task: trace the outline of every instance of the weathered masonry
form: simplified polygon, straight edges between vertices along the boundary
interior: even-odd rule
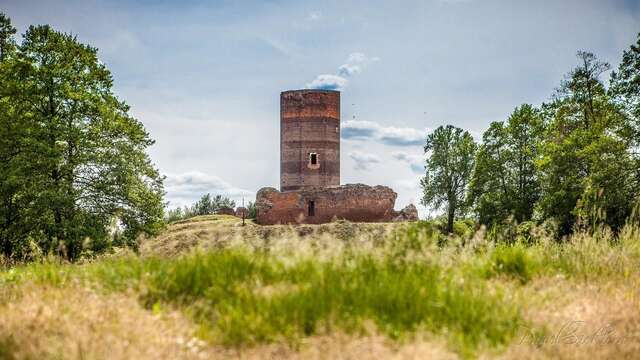
[[[399,212],[393,210],[397,194],[390,188],[383,186],[371,186],[359,184],[340,185],[340,92],[327,90],[294,90],[282,92],[280,96],[281,111],[280,120],[280,191],[273,188],[264,188],[258,191],[256,198],[257,222],[261,224],[323,223],[338,219],[363,222],[398,221],[417,220],[418,216],[416,208],[411,204]]]
[[[339,186],[340,182],[340,92],[324,90],[297,90],[283,92],[280,97],[281,105],[280,124],[281,128],[280,157],[281,155],[280,186],[282,191],[287,191],[315,187]]]

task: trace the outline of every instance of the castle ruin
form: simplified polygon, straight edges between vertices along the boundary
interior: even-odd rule
[[[375,222],[409,220],[417,220],[417,211],[412,204],[399,212],[393,210],[397,195],[390,187],[358,184],[340,185],[340,92],[331,90],[306,90],[282,91],[280,98],[280,191],[273,188],[264,188],[259,190],[256,197],[257,220],[259,224],[284,224],[307,223],[317,224],[339,219],[362,222]]]

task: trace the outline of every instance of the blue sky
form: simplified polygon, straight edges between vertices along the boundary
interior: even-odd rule
[[[491,121],[505,120],[514,107],[524,102],[537,105],[548,99],[566,72],[574,66],[576,50],[587,50],[616,66],[623,50],[631,44],[640,30],[640,1],[606,1],[586,0],[564,1],[497,1],[463,0],[383,1],[56,1],[0,0],[0,10],[10,15],[21,34],[29,24],[49,24],[99,48],[99,55],[113,73],[116,93],[130,105],[132,114],[142,121],[157,143],[149,150],[154,161],[166,177],[167,197],[172,206],[187,204],[206,192],[226,194],[238,200],[243,196],[250,200],[260,187],[279,185],[279,92],[304,87],[340,87],[342,91],[342,183],[387,184],[399,193],[397,208],[419,200],[418,182],[423,158],[421,144],[427,131],[448,123],[467,129],[479,138]]]

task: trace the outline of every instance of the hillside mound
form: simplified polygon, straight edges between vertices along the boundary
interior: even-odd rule
[[[227,215],[206,215],[178,221],[171,223],[159,236],[142,239],[140,247],[141,254],[150,255],[173,256],[190,250],[194,248],[211,249],[223,248],[235,243],[241,243],[257,249],[269,247],[271,240],[278,239],[278,241],[287,240],[294,243],[299,241],[316,243],[333,242],[337,239],[345,241],[355,240],[372,243],[383,240],[386,236],[399,227],[404,226],[403,223],[356,223],[340,220],[329,223],[316,225],[309,224],[291,225],[259,225],[248,219],[242,227],[242,220],[238,217]]]

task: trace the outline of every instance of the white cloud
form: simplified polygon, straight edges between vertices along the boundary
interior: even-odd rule
[[[394,145],[402,146],[411,145],[423,145],[426,140],[426,135],[428,130],[421,130],[413,128],[382,127],[380,130],[380,141],[387,144]]]
[[[365,53],[355,52],[349,55],[345,63],[338,68],[338,73],[343,76],[348,77],[361,72],[364,68],[370,64],[379,60],[379,57],[369,57],[364,54]]]
[[[317,76],[312,82],[307,84],[306,87],[311,89],[332,90],[342,90],[348,85],[348,80],[342,77],[337,75],[327,74],[323,74]]]
[[[322,17],[322,13],[318,11],[313,11],[309,13],[308,18],[309,21],[319,21]]]
[[[338,68],[338,73],[343,76],[348,77],[358,73],[362,72],[363,68],[370,64],[379,60],[379,57],[368,57],[364,54],[359,52],[355,52],[349,55],[345,63]]]
[[[338,67],[337,74],[323,74],[318,76],[310,83],[306,84],[306,88],[329,90],[343,90],[349,83],[348,78],[358,73],[362,72],[365,67],[370,64],[379,60],[379,57],[369,57],[364,54],[365,53],[355,52],[349,55],[345,63]]]
[[[358,151],[349,152],[349,156],[355,163],[354,169],[359,170],[369,170],[372,164],[376,164],[381,162],[379,157],[373,154],[365,153]]]
[[[203,195],[207,194],[227,196],[239,204],[244,196],[246,202],[253,199],[254,193],[246,190],[235,187],[217,176],[207,174],[197,171],[191,171],[186,173],[176,174],[166,174],[166,178],[164,183],[167,194],[166,198],[169,202],[169,207],[173,208],[180,206],[189,205],[196,201]]]
[[[424,173],[424,157],[421,155],[411,154],[401,151],[393,152],[392,156],[394,159],[405,162],[409,165],[412,171],[416,173]]]
[[[341,130],[341,137],[345,139],[366,140],[377,137],[379,133],[381,127],[378,123],[369,121],[355,120],[348,120],[342,123]]]
[[[352,64],[343,64],[338,68],[338,72],[340,75],[348,77],[361,72],[362,70],[361,66]]]
[[[425,128],[424,130],[413,128],[385,127],[375,122],[358,120],[348,120],[343,123],[341,131],[341,135],[343,139],[361,140],[373,140],[381,142],[388,145],[401,146],[408,146],[423,145],[426,140],[426,136],[429,130]]]

